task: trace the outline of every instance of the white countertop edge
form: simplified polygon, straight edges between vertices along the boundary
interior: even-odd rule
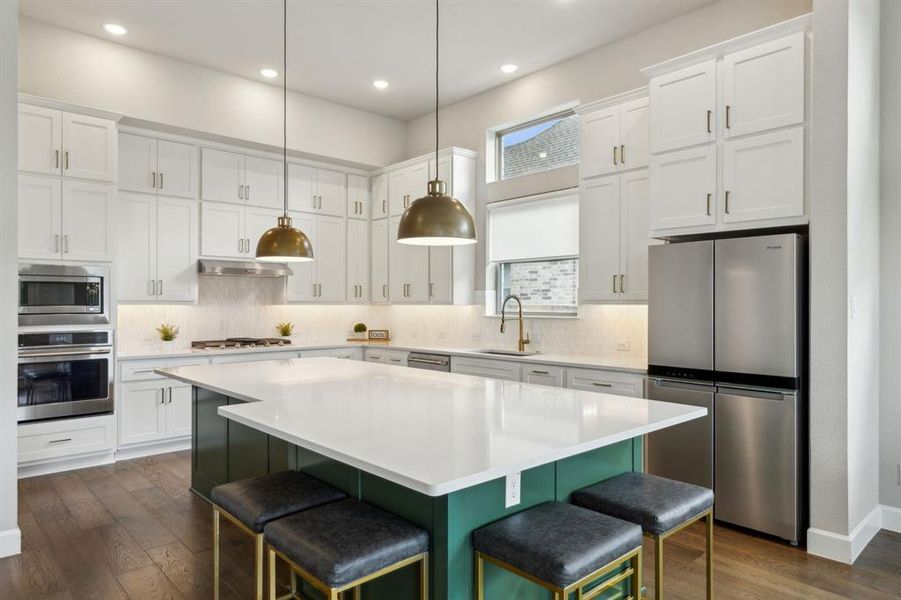
[[[604,447],[706,416],[708,409],[700,407],[693,411],[680,416],[659,421],[651,425],[641,426],[596,440],[558,450],[530,460],[490,469],[468,476],[438,484],[429,484],[388,470],[358,458],[343,454],[310,441],[289,435],[245,417],[228,406],[220,406],[217,410],[219,415],[241,424],[291,443],[428,496],[436,497],[445,495],[503,477]],[[210,386],[198,386],[213,391],[219,391]],[[229,397],[244,399],[233,395]]]

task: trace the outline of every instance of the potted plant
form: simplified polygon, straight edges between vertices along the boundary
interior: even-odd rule
[[[358,323],[353,326],[353,331],[355,335],[358,339],[365,339],[365,334],[367,330],[367,326],[363,323]]]
[[[179,327],[174,325],[163,323],[156,330],[159,335],[161,340],[165,342],[169,342],[174,340],[178,337],[179,331]]]
[[[276,328],[279,333],[282,337],[289,337],[293,335],[294,327],[294,323],[285,321],[286,322],[280,322],[276,324]]]

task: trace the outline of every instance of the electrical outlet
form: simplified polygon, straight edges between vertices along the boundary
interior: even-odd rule
[[[505,481],[505,507],[508,508],[518,505],[521,500],[521,472],[515,472],[506,476]]]
[[[621,352],[629,352],[631,348],[631,345],[629,341],[621,341],[616,342],[616,351]]]

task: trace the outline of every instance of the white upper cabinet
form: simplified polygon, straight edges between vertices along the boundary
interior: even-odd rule
[[[318,203],[315,197],[315,169],[306,165],[292,164],[288,164],[288,201],[289,209],[293,211],[314,212],[317,210]]]
[[[245,207],[244,232],[244,257],[249,258],[255,258],[256,254],[257,243],[262,235],[269,229],[276,226],[278,218],[283,215],[283,209],[266,208],[251,206]]]
[[[389,299],[389,260],[388,256],[389,242],[389,221],[385,219],[371,221],[371,298],[373,303],[387,303]]]
[[[114,239],[113,223],[114,213],[115,189],[112,185],[70,180],[63,180],[62,220],[63,230],[63,258],[67,260],[90,261],[109,261],[113,259]]]
[[[747,49],[726,55],[723,60],[724,135],[728,138],[801,123],[804,119],[805,61],[805,33],[798,32],[792,35]]]
[[[347,209],[347,186],[346,175],[341,172],[324,169],[320,169],[298,164],[289,164],[288,202],[290,210],[309,212],[337,216],[345,216]]]
[[[286,278],[286,300],[291,301],[314,301],[317,292],[316,283],[316,268],[320,255],[317,247],[318,235],[316,230],[317,216],[306,212],[290,212],[294,227],[303,231],[310,241],[313,249],[314,261],[295,262],[290,265],[293,275]]]
[[[346,283],[347,222],[344,218],[325,215],[317,215],[296,212],[291,213],[295,226],[303,230],[310,239],[313,248],[314,260],[310,262],[292,263],[291,267],[294,275],[287,277],[287,300],[337,303],[345,301]]]
[[[62,250],[62,184],[59,178],[32,176],[19,174],[18,181],[19,208],[18,213],[18,254],[20,258],[45,259],[60,259]]]
[[[202,199],[223,202],[244,203],[244,190],[243,155],[231,152],[222,151],[208,148],[202,148]]]
[[[230,258],[242,258],[247,256],[245,249],[246,243],[244,233],[244,217],[245,207],[235,204],[215,202],[203,202],[201,206],[201,254],[204,256]]]
[[[389,208],[391,216],[400,215],[416,199],[426,194],[429,177],[428,161],[423,161],[389,173],[388,189],[389,197]]]
[[[389,213],[388,203],[389,199],[388,186],[388,174],[381,174],[372,178],[371,183],[371,201],[372,207],[371,214],[373,219],[387,217]]]
[[[357,303],[368,303],[370,298],[369,285],[370,258],[369,225],[368,220],[350,219],[347,223],[347,289],[346,298],[348,302]]]
[[[614,172],[647,166],[649,153],[648,130],[648,97],[644,96],[630,101],[609,105],[617,99],[606,100],[596,110],[591,104],[581,108],[581,146],[580,177],[584,179],[609,174]]]
[[[717,149],[715,145],[705,145],[679,151],[656,155],[651,160],[652,197],[651,218],[651,229],[669,229],[692,226],[716,224],[715,202],[717,175]]]
[[[316,169],[316,195],[318,199],[318,212],[328,215],[339,216],[345,216],[347,205],[347,185],[345,173],[323,169]]]
[[[585,301],[608,301],[617,300],[620,272],[620,176],[613,175],[583,182],[580,194],[579,219],[580,269],[580,298]]]
[[[620,261],[621,273],[619,292],[622,300],[644,301],[648,300],[648,253],[650,218],[650,176],[647,169],[620,175]]]
[[[20,104],[18,114],[18,158],[19,170],[35,173],[61,175],[62,158],[61,154],[62,138],[62,115],[60,111],[32,105]]]
[[[156,300],[157,224],[157,199],[154,195],[121,191],[118,198],[117,215],[117,251],[116,255],[117,275],[117,300],[121,302],[151,302]]]
[[[716,129],[716,60],[708,60],[652,79],[649,86],[650,100],[650,137],[651,151],[655,153],[673,150],[714,141]]]
[[[283,206],[281,187],[282,165],[279,161],[250,156],[244,156],[244,198],[247,203],[258,206],[276,208]]]
[[[110,182],[115,181],[117,172],[117,146],[116,123],[111,120],[24,104],[19,104],[19,170],[28,172]]]
[[[199,228],[197,203],[188,200],[160,195],[157,202],[157,278],[158,282],[157,297],[161,302],[195,302],[197,298],[197,278],[198,236]]]
[[[199,187],[198,148],[189,144],[126,133],[119,133],[119,163],[118,186],[123,190],[150,193],[163,193],[170,196],[196,198]]]
[[[758,135],[728,140],[724,146],[723,176],[724,198],[722,220],[729,223],[800,216],[804,214],[804,137],[803,126]]]
[[[347,216],[352,218],[361,219],[368,219],[370,214],[370,191],[369,187],[370,181],[368,177],[352,174],[347,174]]]

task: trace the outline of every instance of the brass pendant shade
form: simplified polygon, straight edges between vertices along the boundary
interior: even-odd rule
[[[264,232],[257,244],[256,253],[257,260],[265,262],[308,262],[314,259],[312,247],[310,240],[302,231],[293,227],[291,218],[286,216],[278,217],[278,223],[276,227],[271,228]]]
[[[461,202],[446,194],[446,182],[437,179],[428,182],[428,194],[412,202],[402,215],[398,228],[398,242],[410,245],[435,246],[445,246],[471,244],[476,243],[476,229],[473,217]]]

